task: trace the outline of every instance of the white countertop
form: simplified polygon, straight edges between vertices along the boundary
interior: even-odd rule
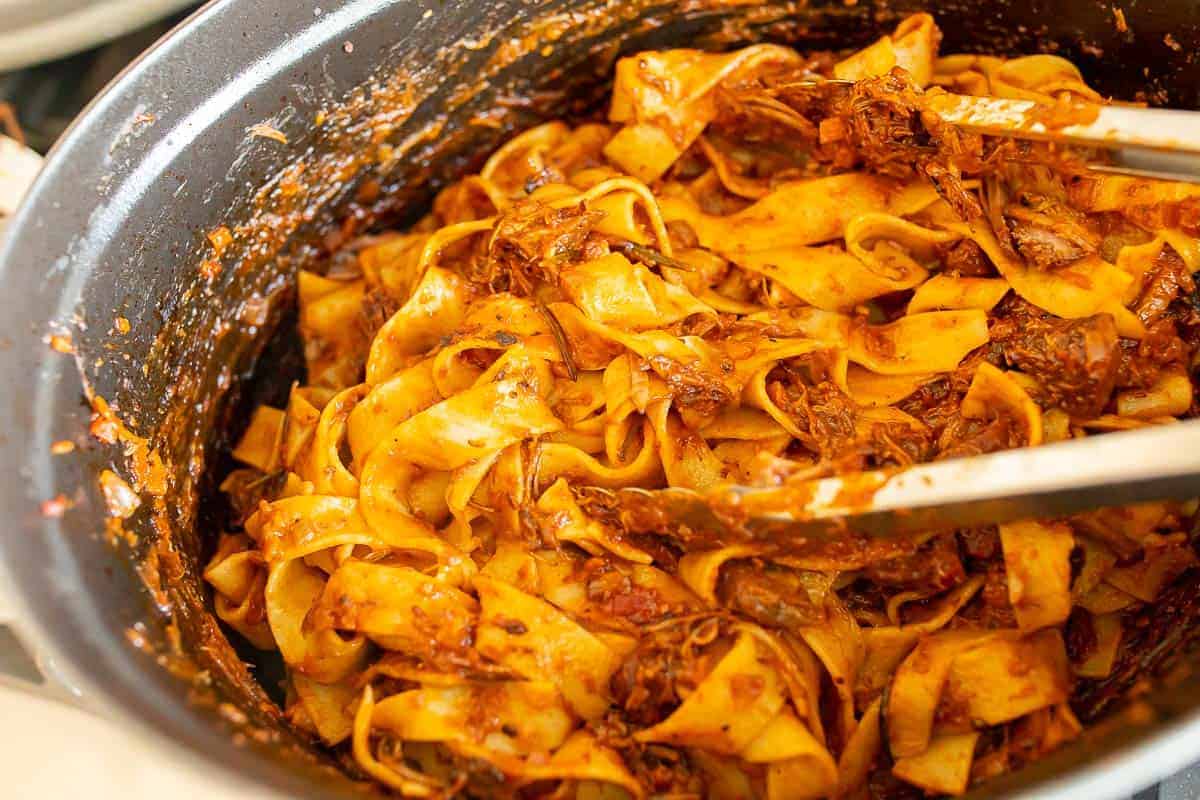
[[[0,719],[5,720],[4,732],[0,737],[0,797],[43,800],[86,798],[90,800],[130,800],[134,798],[169,798],[173,800],[217,800],[210,781],[178,761],[179,755],[170,748],[156,748],[142,739],[140,733],[122,731],[104,719],[54,700],[43,699],[12,688],[0,688]],[[220,800],[254,800],[255,792],[232,798],[225,794]]]

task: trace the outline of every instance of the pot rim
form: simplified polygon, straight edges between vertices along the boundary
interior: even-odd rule
[[[211,728],[197,726],[185,708],[164,709],[154,716],[139,713],[119,700],[116,688],[70,657],[64,642],[66,632],[49,624],[50,610],[35,606],[23,590],[6,599],[15,617],[31,630],[50,678],[60,677],[84,705],[112,717],[175,762],[179,769],[200,770],[202,763],[216,793],[231,796],[240,792],[249,796],[294,797],[308,794],[299,778],[283,789],[247,775],[219,756],[232,752],[204,746],[222,735]],[[26,225],[53,225],[60,208],[57,198],[72,185],[71,164],[80,154],[94,153],[99,143],[111,141],[112,131],[99,128],[105,110],[139,92],[139,83],[150,72],[174,56],[206,26],[218,26],[239,0],[209,0],[120,72],[84,109],[49,152],[45,165],[8,224],[6,235],[0,239],[0,284],[9,283]],[[1074,800],[1080,796],[1108,800],[1127,797],[1200,759],[1200,711],[1197,707],[1132,745],[1030,787],[1017,790],[1013,796],[1046,800]],[[55,483],[45,439],[36,439],[43,426],[36,425],[14,437],[32,445],[25,450],[31,469],[10,487],[0,488],[0,496],[12,519],[22,521],[8,532],[53,539],[63,534],[56,520],[29,517],[28,503]],[[0,587],[21,586],[23,572],[0,536]],[[76,367],[61,361],[37,374],[39,390],[57,384],[63,370],[73,371]],[[364,0],[356,4],[362,19],[379,11],[387,0]],[[111,672],[107,673],[127,693],[139,689],[132,677]],[[70,308],[72,284],[67,283],[58,298],[63,305],[55,312]],[[142,670],[162,668],[144,660],[137,662]],[[0,362],[11,360],[10,348],[0,353]],[[109,647],[129,648],[126,642],[108,642]]]

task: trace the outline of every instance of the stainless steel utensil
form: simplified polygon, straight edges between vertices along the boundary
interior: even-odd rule
[[[930,98],[931,107],[941,118],[966,130],[986,134],[1056,142],[1110,150],[1114,164],[1090,164],[1091,171],[1179,181],[1200,182],[1200,112],[1121,105],[1101,105],[1081,106],[1082,111],[1094,114],[1090,121],[1060,126],[1048,123],[1047,107],[1028,100],[937,94]]]
[[[932,91],[927,97],[928,109],[947,122],[967,131],[994,136],[1056,142],[1078,146],[1104,149],[1111,154],[1112,164],[1090,164],[1088,169],[1095,172],[1174,181],[1200,182],[1200,112],[1126,105],[1107,105],[1083,103],[1054,107],[1028,100],[963,95]],[[843,92],[854,85],[853,80],[836,80],[801,82],[792,85],[831,86]],[[1055,124],[1054,119],[1067,120],[1076,113],[1081,121],[1070,124]]]
[[[768,537],[778,545],[783,537],[806,542],[843,538],[850,532],[877,538],[1035,518],[1050,518],[1092,509],[1156,500],[1200,497],[1200,419],[979,456],[921,464],[903,470],[875,471],[766,488],[727,487],[706,495],[683,489],[617,492],[629,503],[652,504],[676,525],[718,536],[727,541],[751,541]]]

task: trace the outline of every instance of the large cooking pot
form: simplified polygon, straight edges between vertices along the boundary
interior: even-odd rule
[[[505,135],[548,116],[586,113],[594,107],[618,54],[667,43],[722,47],[762,37],[817,48],[861,46],[921,3],[836,0],[770,4],[577,0],[427,0],[215,0],[128,69],[88,110],[58,144],[0,248],[0,458],[9,470],[0,495],[9,523],[0,538],[0,588],[44,655],[44,670],[79,700],[178,744],[187,762],[209,774],[214,796],[231,796],[235,787],[290,796],[362,797],[348,776],[286,728],[277,709],[278,664],[245,665],[209,614],[198,569],[219,519],[207,502],[234,420],[254,401],[275,399],[299,362],[289,329],[293,272],[328,244],[329,221],[352,212],[364,227],[414,216],[440,183],[469,169]],[[1190,62],[1200,45],[1200,13],[1194,0],[1125,3],[1128,30],[1118,30],[1109,3],[1090,0],[963,0],[933,4],[951,51],[1058,52],[1074,60],[1101,91],[1186,107],[1198,106],[1200,72]],[[1099,800],[1124,796],[1200,758],[1200,677],[1149,694],[1136,723],[1102,727],[1048,760],[986,786],[982,793]],[[146,450],[129,437],[108,446],[87,435],[98,396],[165,461],[168,478],[162,496],[143,495],[141,507],[119,526],[107,518],[96,476],[106,468],[130,478]],[[223,225],[236,233],[214,279],[214,253],[205,233]],[[70,336],[75,355],[56,353],[46,343],[54,332]],[[66,438],[79,445],[73,453],[52,455],[50,443]],[[261,135],[257,122],[284,133],[287,143]],[[1167,626],[1162,648],[1182,641]],[[259,363],[275,380],[253,379]],[[99,433],[115,432],[101,415]]]

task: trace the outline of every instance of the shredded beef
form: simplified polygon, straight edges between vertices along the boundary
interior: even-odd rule
[[[1104,679],[1080,679],[1071,698],[1072,709],[1085,724],[1094,721],[1121,699],[1136,682],[1158,675],[1176,657],[1183,655],[1200,632],[1200,569],[1189,569],[1163,590],[1156,602],[1126,613],[1123,622],[1123,633],[1113,671]]]
[[[956,242],[944,245],[938,245],[935,250],[942,260],[943,268],[947,273],[967,277],[987,277],[995,275],[995,269],[981,248],[973,240],[963,239]]]
[[[725,566],[721,573],[717,594],[724,605],[764,625],[788,629],[822,623],[825,617],[824,606],[815,606],[796,571],[757,561],[738,561]]]
[[[1006,303],[1005,319],[993,327],[993,341],[999,343],[1006,363],[1038,378],[1047,405],[1058,406],[1074,416],[1091,417],[1098,415],[1107,404],[1116,384],[1120,361],[1116,326],[1110,315],[1100,314],[1080,319],[1066,320],[1042,314],[1022,301]]]
[[[497,219],[490,242],[484,273],[477,277],[494,292],[507,291],[528,296],[540,285],[557,282],[558,270],[565,264],[582,258],[592,227],[601,216],[600,212],[588,211],[581,205],[556,210],[534,199],[524,199],[516,203]]]
[[[914,170],[916,152],[929,153],[933,150],[935,133],[926,126],[931,124],[940,130],[946,128],[935,115],[921,115],[922,91],[904,70],[894,70],[885,75],[860,81],[854,85],[846,102],[844,120],[849,139],[868,168],[875,172],[910,178]]]
[[[989,563],[985,573],[984,585],[971,602],[966,605],[951,624],[952,627],[963,627],[993,629],[1012,628],[1016,627],[1016,619],[1009,597],[1006,573],[1002,557]]]
[[[1073,608],[1066,623],[1064,631],[1064,637],[1067,654],[1071,661],[1077,664],[1086,660],[1095,649],[1098,643],[1092,615],[1089,611],[1078,606]]]
[[[856,435],[856,414],[853,402],[834,380],[823,380],[811,385],[795,370],[784,365],[776,368],[768,378],[767,388],[768,396],[808,435],[801,440],[806,447],[826,460],[833,459],[854,442]]]
[[[965,187],[961,171],[953,164],[944,164],[938,161],[929,160],[921,164],[920,170],[930,181],[941,198],[946,201],[961,220],[975,220],[984,216],[984,210],[976,195]]]
[[[683,648],[684,643],[695,631],[685,626],[665,628],[646,635],[639,639],[637,647],[627,655],[609,682],[614,701],[624,709],[627,721],[638,726],[649,726],[665,719],[700,682],[711,667],[711,659],[695,655],[690,648]]]
[[[1186,362],[1191,349],[1180,337],[1174,321],[1169,318],[1162,318],[1147,326],[1146,335],[1140,340],[1120,338],[1118,353],[1119,357],[1115,381],[1117,389],[1142,389],[1152,387],[1165,369],[1181,367]]]
[[[682,410],[688,409],[702,416],[710,415],[729,403],[733,399],[730,390],[718,376],[692,365],[686,365],[663,356],[653,356],[649,361],[654,370],[666,381],[672,395],[674,406]]]
[[[360,325],[365,336],[370,341],[387,321],[400,307],[400,303],[381,288],[375,288],[365,294],[363,298],[360,320]]]
[[[937,441],[937,454],[938,459],[969,457],[1023,446],[1027,444],[1023,430],[1010,416],[1001,414],[987,420],[969,419],[959,415],[950,420]]]
[[[1144,323],[1149,324],[1161,318],[1175,299],[1182,294],[1189,295],[1195,291],[1195,282],[1185,263],[1175,250],[1167,246],[1160,252],[1145,278],[1143,288],[1133,307],[1135,312]]]
[[[864,577],[878,584],[900,591],[914,591],[926,596],[938,594],[962,583],[967,577],[959,556],[957,543],[953,533],[934,536],[914,553],[868,565],[863,572]]]
[[[1100,236],[1088,226],[1086,216],[1065,204],[1040,195],[1024,194],[1019,202],[1010,204],[1002,212],[1016,250],[1026,262],[1037,269],[1048,270],[1063,266],[1098,251]]]
[[[875,468],[894,466],[904,467],[929,460],[933,453],[933,439],[928,430],[917,429],[903,422],[879,422],[871,425],[865,444],[868,451],[866,467]]]
[[[958,416],[962,396],[966,387],[956,387],[951,377],[939,377],[921,386],[896,406],[903,411],[919,420],[929,427],[935,437],[939,436],[949,423]]]
[[[964,555],[968,558],[978,562],[985,562],[1001,556],[1001,544],[997,527],[992,525],[977,528],[963,529],[958,532]]]

